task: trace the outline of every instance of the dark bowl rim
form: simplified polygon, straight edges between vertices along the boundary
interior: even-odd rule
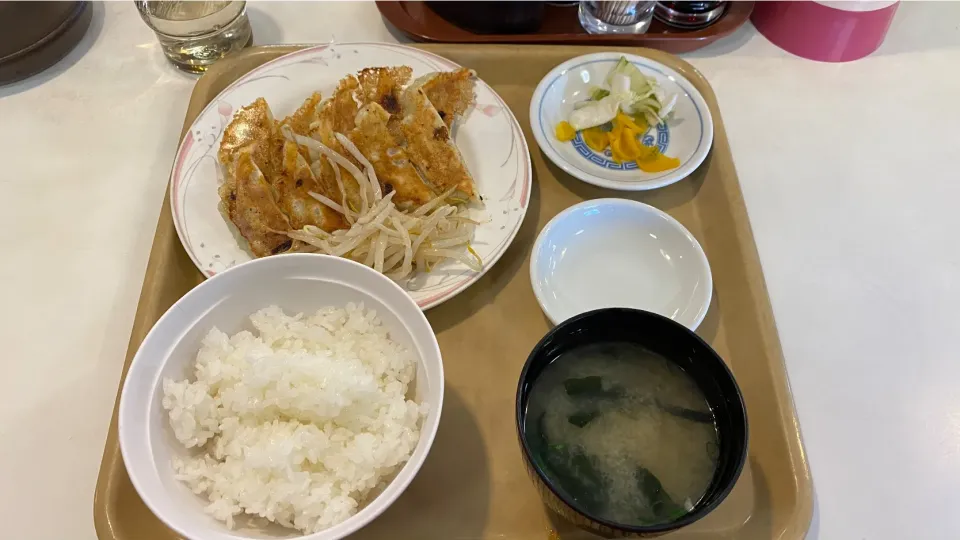
[[[655,533],[664,533],[680,529],[705,517],[724,501],[739,480],[748,455],[749,425],[742,393],[731,370],[716,351],[696,333],[685,326],[663,315],[636,308],[613,307],[598,309],[582,313],[557,324],[541,338],[528,355],[519,377],[515,401],[516,416],[515,420],[518,437],[525,458],[545,486],[564,504],[587,519],[617,531],[642,534]],[[521,400],[523,385],[528,375],[531,363],[546,341],[562,329],[576,324],[585,319],[609,311],[616,311],[638,315],[649,316],[662,323],[682,328],[688,336],[706,348],[720,365],[733,384],[736,395],[736,403],[743,412],[744,422],[743,450],[736,465],[734,480],[723,487],[712,502],[703,506],[696,506],[681,519],[663,524],[644,526],[635,526],[617,523],[591,515],[557,489],[533,458],[532,454],[523,431],[524,412],[521,407]]]

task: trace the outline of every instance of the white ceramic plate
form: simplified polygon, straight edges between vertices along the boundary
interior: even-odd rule
[[[606,307],[630,307],[658,313],[695,330],[702,321],[708,309],[712,294],[712,279],[708,261],[700,245],[690,232],[668,214],[646,204],[624,199],[597,199],[575,205],[555,216],[540,233],[533,248],[530,272],[533,289],[543,311],[555,325],[583,312]]]
[[[545,76],[538,85],[531,100],[530,117],[531,129],[540,148],[553,163],[576,178],[595,185],[612,189],[634,191],[654,189],[674,183],[690,175],[703,161],[709,152],[713,141],[713,123],[710,111],[702,96],[691,83],[671,68],[642,56],[609,52],[581,56],[560,64]],[[600,85],[621,56],[625,56],[645,75],[656,78],[665,93],[679,96],[673,113],[666,123],[651,127],[640,141],[647,146],[657,145],[663,154],[680,159],[681,164],[677,169],[656,173],[647,173],[637,168],[636,163],[618,163],[612,160],[608,150],[606,154],[598,153],[587,147],[580,136],[570,142],[561,142],[555,138],[555,125],[569,117],[575,103],[588,99],[591,87]]]
[[[244,241],[238,242],[234,229],[219,212],[217,188],[224,181],[216,157],[223,131],[235,111],[263,96],[278,119],[290,114],[313,92],[320,91],[325,97],[331,94],[341,78],[367,67],[405,65],[412,67],[414,78],[428,72],[457,69],[458,65],[442,57],[406,46],[380,43],[342,43],[305,49],[263,64],[231,84],[201,112],[182,141],[176,157],[170,184],[173,219],[184,248],[198,268],[208,277],[252,258]],[[455,141],[477,183],[486,208],[478,217],[488,218],[476,230],[472,245],[483,261],[483,272],[474,272],[460,262],[447,262],[400,284],[424,310],[446,301],[478,280],[500,257],[510,244],[518,231],[527,209],[532,177],[529,153],[523,134],[513,114],[499,96],[482,80],[476,85],[476,105],[455,130]]]

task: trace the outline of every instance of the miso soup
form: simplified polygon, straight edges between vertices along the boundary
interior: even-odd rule
[[[676,364],[636,344],[621,342],[585,346],[560,355],[536,378],[529,394],[524,424],[525,437],[535,460],[554,487],[590,515],[618,524],[636,526],[664,524],[676,520],[690,511],[705,495],[717,467],[718,435],[714,416],[703,394],[693,379]]]

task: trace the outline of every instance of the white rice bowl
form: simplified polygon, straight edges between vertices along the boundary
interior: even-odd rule
[[[242,264],[201,284],[170,308],[145,338],[132,363],[121,394],[119,424],[121,451],[132,482],[147,506],[170,527],[186,538],[209,540],[288,537],[324,540],[343,538],[373,520],[403,492],[424,461],[438,426],[443,392],[442,364],[435,336],[421,311],[405,292],[387,278],[353,261],[320,255],[298,254],[261,259]]]
[[[310,534],[343,522],[410,457],[419,438],[419,421],[428,409],[405,397],[416,371],[411,352],[391,341],[374,313],[360,305],[348,304],[346,309],[327,307],[310,317],[287,315],[274,305],[250,316],[255,333],[245,330],[230,337],[214,327],[204,339],[196,361],[194,381],[163,379],[163,404],[177,439],[187,448],[203,447],[201,454],[172,460],[176,475],[195,492],[211,499],[206,511],[233,529],[235,516],[247,514]]]

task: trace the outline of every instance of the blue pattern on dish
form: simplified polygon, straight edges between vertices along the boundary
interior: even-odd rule
[[[613,170],[634,170],[638,168],[638,164],[634,161],[619,163],[613,160],[609,148],[605,149],[603,153],[598,153],[589,147],[582,138],[581,132],[577,132],[576,136],[572,141],[573,146],[579,154],[596,165]],[[666,124],[662,122],[656,126],[657,130],[656,145],[661,153],[665,153],[669,143],[670,137],[669,128]],[[644,146],[654,146],[655,140],[649,128],[642,137],[641,142]]]

